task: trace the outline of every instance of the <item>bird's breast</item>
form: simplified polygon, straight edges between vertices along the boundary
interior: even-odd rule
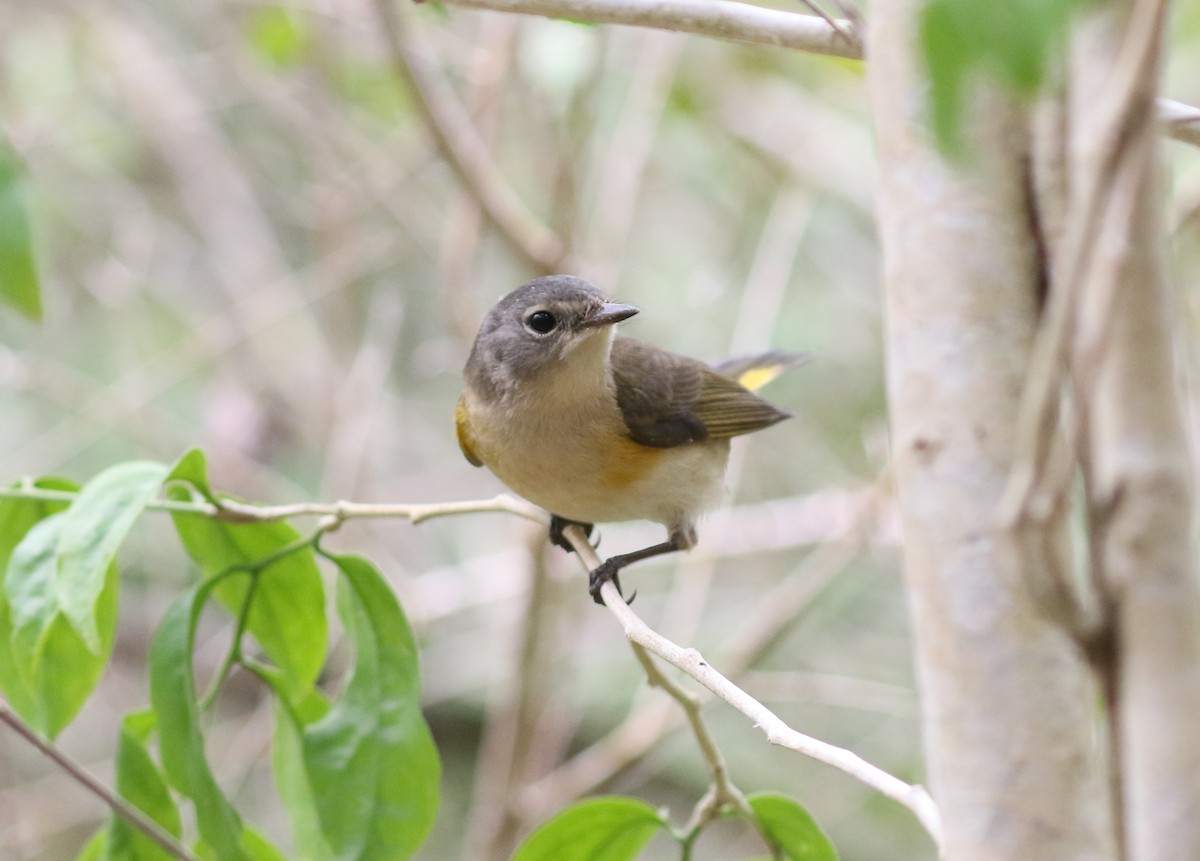
[[[630,439],[614,397],[608,392],[559,392],[552,396],[522,398],[519,404],[489,404],[468,392],[465,399],[473,451],[514,492],[557,515],[585,523],[648,519],[671,527],[691,522],[700,512],[719,502],[728,452],[728,441],[698,443],[668,448],[646,447]]]

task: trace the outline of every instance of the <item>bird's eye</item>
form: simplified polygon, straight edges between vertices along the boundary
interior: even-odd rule
[[[546,334],[553,330],[556,326],[558,321],[552,313],[543,310],[532,313],[526,320],[526,325],[534,332],[540,334]]]

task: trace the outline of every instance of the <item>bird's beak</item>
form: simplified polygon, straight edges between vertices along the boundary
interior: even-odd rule
[[[634,306],[625,304],[606,302],[580,324],[581,328],[589,329],[612,325],[624,320],[638,313],[640,309]]]

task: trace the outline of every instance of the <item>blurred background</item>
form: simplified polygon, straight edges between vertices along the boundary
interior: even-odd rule
[[[768,347],[812,351],[818,360],[778,380],[765,394],[798,417],[734,445],[729,506],[701,523],[701,545],[689,555],[642,564],[626,575],[644,619],[675,641],[694,646],[797,729],[852,750],[907,780],[924,779],[896,530],[887,478],[878,250],[871,215],[874,167],[862,63],[692,37],[402,3],[387,16],[370,0],[183,3],[178,0],[0,1],[0,131],[27,166],[46,310],[41,325],[0,313],[0,481],[53,473],[83,480],[124,459],[172,460],[192,445],[206,450],[214,488],[255,501],[429,502],[490,497],[502,487],[460,456],[451,426],[462,366],[481,315],[501,295],[545,270],[573,271],[643,311],[621,331],[711,361]],[[411,526],[402,520],[347,524],[333,545],[371,557],[393,582],[421,640],[426,712],[444,759],[442,814],[419,859],[501,860],[530,828],[583,793],[623,792],[666,807],[681,825],[708,785],[705,766],[673,703],[650,689],[613,618],[587,598],[582,570],[525,521],[483,513]],[[809,808],[847,859],[932,859],[933,849],[909,813],[837,772],[771,746],[739,713],[712,703],[704,711],[741,790],[787,792]],[[61,746],[107,780],[121,714],[146,702],[145,649],[163,610],[195,576],[164,516],[148,513],[123,551],[122,615],[113,667]],[[0,731],[0,859],[51,861],[73,857],[107,812],[14,736]],[[220,778],[240,809],[286,848],[289,828],[270,782],[270,700],[245,676],[236,676],[208,731]],[[1173,245],[1185,325],[1196,331],[1200,162],[1194,149],[1166,142]],[[1166,95],[1200,104],[1200,3],[1180,6]],[[481,165],[469,192],[430,130],[430,108],[475,143]],[[731,822],[705,832],[695,857],[725,859],[763,853],[749,829]],[[661,541],[657,525],[602,526],[603,552]],[[214,620],[197,662],[218,662],[229,631]],[[516,201],[503,229],[481,214],[478,199]],[[652,843],[645,858],[677,857],[668,843]]]

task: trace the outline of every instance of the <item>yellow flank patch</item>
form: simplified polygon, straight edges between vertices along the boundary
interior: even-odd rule
[[[766,366],[750,368],[739,375],[737,380],[742,386],[751,391],[756,391],[778,377],[783,372],[784,368],[780,363]]]
[[[658,461],[665,453],[666,449],[645,446],[626,438],[622,438],[619,444],[613,447],[612,451],[606,454],[604,470],[599,480],[603,490],[613,490],[625,488],[644,476],[655,467]]]
[[[470,437],[469,426],[469,418],[464,396],[459,398],[455,411],[455,427],[457,440],[461,450],[467,460],[475,466],[480,467],[484,465],[482,459],[476,454]]]

